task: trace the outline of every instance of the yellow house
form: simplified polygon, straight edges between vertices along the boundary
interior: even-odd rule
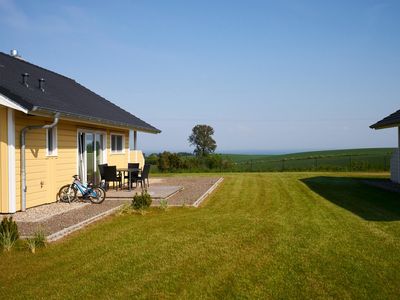
[[[54,202],[59,188],[72,180],[72,175],[79,174],[84,181],[98,181],[98,164],[106,163],[120,167],[126,167],[129,162],[138,162],[143,165],[144,159],[142,152],[137,149],[137,132],[160,133],[158,129],[145,122],[98,95],[71,79],[27,62],[12,51],[11,56],[0,52],[0,213],[11,213],[42,204]]]

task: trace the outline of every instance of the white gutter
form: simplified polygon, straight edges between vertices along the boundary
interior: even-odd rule
[[[2,105],[9,108],[20,111],[26,114],[28,113],[28,110],[18,104],[7,97],[0,93],[0,105]]]

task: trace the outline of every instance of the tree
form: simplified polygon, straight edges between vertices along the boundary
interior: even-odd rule
[[[206,125],[196,125],[192,130],[192,134],[190,135],[188,140],[191,146],[195,146],[194,152],[197,156],[201,157],[206,156],[211,153],[214,152],[217,146],[215,140],[211,137],[214,133],[214,129],[210,126]]]

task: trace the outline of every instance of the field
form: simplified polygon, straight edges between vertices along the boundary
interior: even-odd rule
[[[225,174],[225,180],[219,189],[199,208],[170,208],[165,212],[155,209],[144,215],[136,214],[110,217],[83,230],[32,255],[25,249],[18,249],[8,254],[0,254],[0,299],[48,298],[76,298],[207,299],[257,298],[262,299],[313,298],[361,299],[398,299],[400,295],[400,212],[399,195],[366,185],[358,179],[367,177],[382,178],[388,175],[359,173],[253,173]]]
[[[354,156],[381,156],[391,154],[394,150],[391,148],[363,148],[359,149],[347,149],[335,150],[315,151],[294,153],[279,155],[263,155],[231,154],[222,154],[223,157],[237,163],[240,163],[248,161],[257,161],[289,159],[305,159],[319,157],[317,158],[331,157]]]
[[[358,149],[336,150],[307,152],[279,155],[246,155],[224,154],[223,157],[233,162],[231,170],[237,172],[244,171],[251,172],[280,171],[388,171],[390,167],[390,160],[393,150],[392,148],[370,148],[368,149]]]

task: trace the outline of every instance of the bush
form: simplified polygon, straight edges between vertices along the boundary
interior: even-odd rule
[[[159,155],[158,164],[158,169],[163,172],[171,171],[175,171],[184,168],[184,163],[182,159],[178,154],[165,151]]]
[[[168,200],[164,199],[161,199],[159,202],[159,209],[165,211],[168,209]]]
[[[159,158],[157,154],[153,153],[151,154],[145,158],[146,162],[147,163],[151,165],[157,165],[159,160]]]
[[[147,193],[147,190],[143,191],[142,191],[140,195],[136,193],[132,201],[132,207],[136,210],[143,210],[149,208],[152,202],[151,196]]]
[[[18,228],[16,222],[12,220],[14,219],[11,217],[7,218],[5,216],[0,224],[0,245],[3,249],[3,251],[10,251],[19,237]]]
[[[38,229],[34,234],[34,236],[33,237],[26,240],[26,243],[29,250],[34,254],[36,250],[36,248],[44,248],[46,245],[47,244],[46,237],[43,230],[42,229]]]

